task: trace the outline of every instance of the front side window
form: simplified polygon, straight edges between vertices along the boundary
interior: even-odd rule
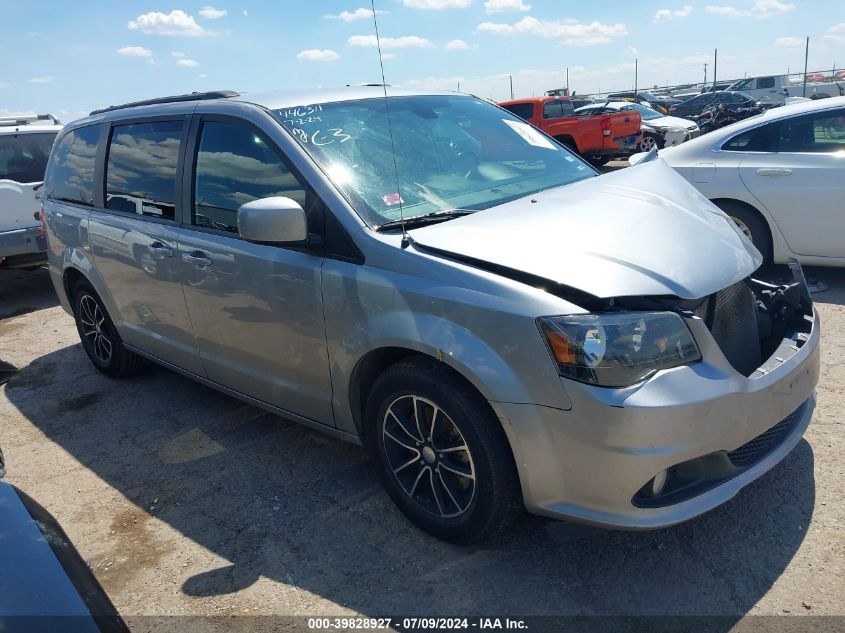
[[[4,135],[0,136],[0,179],[7,179],[22,183],[38,182],[44,179],[44,174],[51,147],[56,136],[56,132],[48,133],[24,133]]]
[[[94,166],[100,130],[99,124],[73,130],[64,135],[53,152],[48,171],[45,177],[45,197],[68,202],[80,203],[89,205],[94,203]]]
[[[774,123],[770,123],[741,133],[731,138],[723,144],[722,149],[728,151],[761,152],[771,152],[775,151],[775,133],[778,125]]]
[[[780,126],[779,141],[779,151],[786,152],[832,153],[845,151],[845,108],[791,119],[784,122]]]
[[[324,171],[367,223],[378,226],[393,221],[445,211],[475,212],[541,191],[595,176],[596,172],[580,159],[529,124],[486,102],[471,96],[445,95],[380,98],[296,106],[273,111],[276,118]]]
[[[203,124],[196,159],[194,190],[194,225],[237,233],[237,208],[244,204],[259,199],[277,196],[289,197],[306,208],[306,190],[280,157],[276,150],[251,128],[235,123],[208,121]]]
[[[182,120],[174,121],[160,121],[113,126],[111,134],[106,171],[106,207],[111,210],[171,221],[175,219],[177,163],[184,124]]]

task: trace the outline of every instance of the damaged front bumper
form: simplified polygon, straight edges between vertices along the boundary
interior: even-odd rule
[[[734,367],[748,358],[740,353],[740,361],[723,351],[705,315],[686,312],[686,321],[699,346],[702,360],[693,364],[662,371],[637,386],[621,389],[610,389],[561,379],[573,406],[567,411],[527,404],[491,403],[503,422],[513,446],[527,509],[537,514],[624,529],[648,529],[672,525],[693,518],[731,499],[739,490],[772,468],[796,446],[809,424],[815,404],[814,390],[819,376],[819,316],[809,303],[809,294],[797,284],[781,288],[751,281],[759,308],[773,323],[760,323],[758,329],[764,361],[749,372]],[[651,484],[665,475],[665,484],[657,494]]]

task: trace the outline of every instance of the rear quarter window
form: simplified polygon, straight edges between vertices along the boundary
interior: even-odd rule
[[[533,115],[534,105],[531,103],[522,103],[520,104],[514,104],[503,106],[504,108],[516,116],[529,121]]]
[[[45,194],[47,198],[90,205],[94,200],[94,165],[101,125],[93,125],[72,130],[63,136],[53,150],[48,172],[45,178]]]
[[[55,131],[48,133],[33,133],[7,134],[0,136],[0,179],[7,179],[22,183],[38,182],[44,179],[44,174],[51,148],[57,134]]]

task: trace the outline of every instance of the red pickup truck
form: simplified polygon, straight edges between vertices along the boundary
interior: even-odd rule
[[[548,96],[502,102],[498,105],[517,115],[578,153],[594,165],[603,165],[615,156],[626,156],[634,153],[641,139],[641,118],[639,112],[635,110],[582,116],[576,115],[570,97]]]

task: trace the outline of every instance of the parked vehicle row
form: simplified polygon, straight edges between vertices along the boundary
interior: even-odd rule
[[[652,152],[639,166],[603,175],[523,119],[472,96],[359,87],[345,90],[245,95],[227,92],[184,95],[108,108],[65,127],[54,144],[43,189],[51,276],[63,307],[75,317],[83,348],[96,368],[111,377],[126,376],[148,359],[291,419],[368,446],[385,488],[402,512],[421,529],[458,544],[478,541],[504,529],[521,510],[610,527],[644,529],[676,524],[722,504],[785,457],[810,424],[819,369],[819,320],[797,269],[795,281],[777,287],[752,279],[763,258],[741,230]],[[639,135],[639,111],[624,111],[589,118],[620,122]],[[562,102],[530,99],[532,108],[561,108]]]
[[[0,118],[0,266],[11,267],[31,267],[46,263],[46,244],[41,229],[41,222],[38,216],[40,205],[36,198],[37,190],[40,188],[52,144],[62,127],[59,121],[51,115],[22,115]]]
[[[591,113],[584,115],[577,114],[569,97],[560,97],[547,96],[502,102],[498,105],[533,125],[587,159],[592,164],[598,166],[603,165],[614,157],[627,156],[636,151],[640,143],[641,116],[637,110],[615,111],[610,110],[595,115]]]
[[[802,76],[779,75],[752,77],[736,81],[727,88],[728,91],[738,91],[764,103],[783,104],[788,97],[804,97],[812,99],[819,99],[845,95],[845,80],[832,80],[819,74],[812,78],[808,76],[806,86]]]
[[[805,264],[836,266],[845,266],[845,119],[845,96],[783,106],[735,123],[677,147],[661,151],[660,157],[733,219],[766,259],[782,264],[794,258]],[[630,160],[635,165],[645,155],[636,155]]]
[[[642,119],[641,130],[642,136],[636,151],[647,152],[654,148],[672,147],[700,135],[699,127],[695,121],[663,115],[642,104],[623,101],[587,105],[575,110],[577,114],[599,114],[603,113],[635,110],[639,112]]]

